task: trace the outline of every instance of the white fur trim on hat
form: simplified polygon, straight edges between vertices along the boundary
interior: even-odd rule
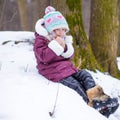
[[[49,48],[58,56],[59,56],[63,53],[64,49],[56,40],[52,40],[48,45]]]
[[[44,24],[44,19],[43,18],[39,19],[36,23],[35,28],[35,30],[39,35],[46,36],[48,35],[48,32],[47,31],[42,24]]]

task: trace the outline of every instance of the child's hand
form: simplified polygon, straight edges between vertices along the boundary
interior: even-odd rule
[[[60,37],[56,37],[55,41],[56,40],[64,49],[65,47],[65,41]]]

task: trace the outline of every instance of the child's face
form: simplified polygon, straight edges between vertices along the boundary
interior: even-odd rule
[[[56,36],[57,38],[57,36],[62,37],[64,37],[66,34],[66,29],[64,28],[58,28],[60,29],[55,29],[54,32]]]

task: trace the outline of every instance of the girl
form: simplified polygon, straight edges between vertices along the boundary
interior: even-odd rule
[[[37,63],[37,68],[40,74],[44,76],[49,80],[53,81],[54,82],[60,82],[60,83],[73,89],[81,96],[82,96],[84,101],[89,105],[97,110],[102,114],[107,117],[111,114],[115,112],[119,106],[117,98],[111,98],[103,92],[103,89],[99,86],[95,84],[95,82],[90,74],[85,70],[79,70],[74,66],[70,60],[74,53],[74,49],[72,43],[72,36],[68,36],[65,34],[69,31],[69,27],[67,22],[63,15],[58,11],[55,11],[54,7],[48,6],[45,11],[45,16],[41,19],[38,20],[35,26],[35,36],[34,51]]]

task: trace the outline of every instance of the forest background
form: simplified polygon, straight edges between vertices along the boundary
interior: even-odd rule
[[[43,17],[45,8],[49,5],[53,6],[65,16],[69,24],[70,30],[70,34],[72,34],[74,40],[75,54],[73,61],[76,66],[81,69],[86,68],[90,70],[94,70],[98,69],[111,75],[115,77],[120,78],[120,73],[118,69],[117,62],[117,57],[120,56],[120,25],[119,27],[120,21],[120,0],[111,0],[107,1],[103,0],[0,0],[0,31],[33,31],[34,33],[34,27],[37,20]]]

